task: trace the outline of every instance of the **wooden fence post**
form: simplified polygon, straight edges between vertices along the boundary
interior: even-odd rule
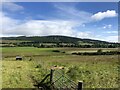
[[[78,84],[78,90],[82,90],[83,84],[82,86],[83,82],[81,81],[79,81]]]
[[[53,76],[53,71],[55,70],[51,69],[50,74],[50,84],[52,84],[53,80],[52,82]]]

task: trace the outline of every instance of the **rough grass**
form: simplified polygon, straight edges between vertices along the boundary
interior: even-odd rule
[[[2,83],[3,86],[1,87],[6,88],[19,88],[23,87],[26,88],[33,87],[33,83],[32,85],[31,80],[29,76],[31,66],[30,68],[30,62],[26,61],[3,61],[2,64],[3,62],[2,69],[2,73],[3,79],[2,77],[3,81]]]
[[[50,58],[50,60],[46,61],[40,60],[39,58],[39,62],[36,57],[36,62],[42,66],[44,64],[43,68],[44,67],[49,68],[51,66],[56,65],[60,66],[64,66],[65,67],[64,71],[65,69],[66,74],[69,78],[77,83],[79,80],[84,82],[84,87],[87,88],[117,88],[118,86],[118,72],[119,68],[117,67],[119,67],[118,62],[118,56],[113,56],[114,55],[110,56],[91,56],[93,57],[89,56],[77,56],[79,57],[71,56],[63,57],[57,58],[59,57]]]
[[[41,81],[45,76],[47,74],[50,72],[50,68],[55,65],[64,67],[64,72],[65,76],[69,77],[69,78],[77,83],[79,80],[84,82],[84,88],[117,88],[119,83],[118,82],[119,65],[118,64],[118,56],[116,55],[90,56],[83,56],[73,55],[69,54],[69,52],[76,51],[87,51],[98,50],[96,49],[88,49],[68,48],[33,48],[27,47],[29,48],[3,48],[3,53],[2,53],[4,57],[3,60],[3,66],[2,73],[3,71],[2,77],[3,75],[3,87],[6,88],[29,88],[33,87],[33,82],[30,77],[30,76],[34,76],[34,79]],[[16,61],[15,59],[15,55],[20,55],[20,54],[24,56],[23,61]],[[65,51],[65,53],[52,52],[52,50],[56,50]],[[108,49],[109,50],[118,50],[116,49]],[[31,57],[32,59],[33,60],[29,61]],[[108,50],[106,49],[104,49],[104,50]],[[12,56],[14,57],[9,57]]]

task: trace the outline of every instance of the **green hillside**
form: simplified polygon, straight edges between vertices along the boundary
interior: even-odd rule
[[[115,48],[120,46],[118,43],[114,43],[103,41],[97,40],[87,39],[83,39],[74,37],[62,36],[33,36],[29,37],[23,36],[19,36],[21,37],[2,37],[2,46],[30,46],[45,47],[75,47],[90,48],[98,48],[100,47],[105,48],[109,47],[107,48]]]

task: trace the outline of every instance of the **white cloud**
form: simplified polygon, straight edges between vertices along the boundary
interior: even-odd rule
[[[83,38],[92,38],[93,36],[91,32],[85,31],[87,32],[78,32],[76,35],[76,37]]]
[[[83,27],[86,27],[86,25],[84,24],[80,25]]]
[[[96,20],[101,20],[105,18],[107,18],[116,17],[117,15],[116,11],[114,10],[108,10],[105,12],[99,12],[91,16],[92,19],[98,21]]]
[[[6,2],[2,3],[3,8],[10,11],[17,11],[25,9],[24,8],[24,7],[19,5],[12,2]]]
[[[103,29],[108,29],[112,28],[112,25],[110,24],[109,25],[105,25],[104,24]]]
[[[2,17],[3,21],[3,25],[2,29],[3,31],[1,35],[0,36],[18,36],[22,35],[31,36],[29,35],[34,36],[32,35],[37,36],[35,35],[39,36],[54,35],[61,35],[70,36],[82,38],[88,38],[102,40],[106,41],[117,42],[117,36],[112,36],[104,37],[100,38],[102,37],[97,37],[97,35],[93,35],[93,33],[91,32],[86,31],[82,31],[78,30],[80,31],[75,30],[76,25],[77,24],[71,21],[59,20],[28,20],[24,22],[21,23],[21,21],[16,19],[11,18],[5,15],[7,14],[3,13],[0,13],[0,20]]]
[[[27,35],[25,36],[33,35],[31,36],[35,35],[39,36],[54,35],[62,35],[71,36],[84,38],[89,37],[89,33],[87,32],[83,32],[77,31],[73,28],[76,27],[76,23],[72,22],[73,21],[57,20],[29,20],[25,22],[20,23],[20,20],[17,20],[9,17],[2,13],[0,15],[1,15],[0,17],[4,18],[3,19],[3,25],[2,29],[3,31],[1,36],[7,36],[14,35],[12,36],[21,35]]]
[[[73,5],[68,4],[56,4],[54,5],[58,10],[56,14],[58,17],[59,18],[61,19],[74,21],[78,23],[80,25],[86,23],[88,23],[92,21],[91,19],[92,13],[91,13],[84,11],[78,10],[77,7],[76,9],[74,4],[71,4]]]
[[[39,36],[54,35],[60,35],[71,36],[85,38],[89,36],[89,33],[88,32],[84,32],[76,31],[73,29],[75,27],[73,22],[65,21],[48,21],[36,20],[33,20],[29,21],[25,23],[18,25],[17,25],[14,27],[10,29],[7,29],[7,27],[4,31],[3,29],[3,34],[8,35],[6,34],[10,35],[8,34],[13,35],[25,35],[27,36],[32,35],[33,37],[33,35],[37,36],[35,35]]]
[[[49,21],[35,20],[31,20],[27,22],[20,25],[19,25],[13,29],[9,31],[12,31],[9,33],[13,34],[16,33],[14,34],[23,35],[72,35],[72,27],[73,27],[72,23],[65,21]]]
[[[102,35],[96,35],[96,36],[89,38],[91,39],[104,41],[111,42],[118,42],[118,35],[113,35],[115,36],[111,35],[107,36],[106,37]]]
[[[62,19],[70,20],[74,20],[75,21],[80,23],[78,24],[82,24],[89,23],[102,20],[106,18],[110,18],[115,17],[118,15],[116,11],[114,10],[108,10],[104,12],[98,12],[95,14],[90,13],[85,11],[82,11],[76,8],[75,7],[74,3],[73,5],[69,5],[65,4],[66,5],[62,4],[55,4],[55,6],[58,10],[58,13],[55,14],[58,15],[60,17],[62,17]]]
[[[8,31],[11,27],[11,30],[13,26],[14,27],[21,21],[14,19],[10,18],[5,15],[5,13],[1,12],[0,13],[0,21],[1,19],[0,25],[4,31],[5,30],[8,29]]]
[[[118,34],[118,31],[107,31],[103,33],[114,34]]]
[[[118,42],[118,36],[109,36],[107,37],[106,37],[102,40],[105,40],[111,42]]]

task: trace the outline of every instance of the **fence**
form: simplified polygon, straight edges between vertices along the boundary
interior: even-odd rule
[[[50,74],[46,75],[44,79],[40,82],[37,82],[37,84],[35,86],[41,90],[82,90],[82,85],[83,87],[82,82],[78,82],[77,85],[73,80],[72,81],[69,77],[65,76],[64,68],[60,67],[52,67],[50,71]]]

